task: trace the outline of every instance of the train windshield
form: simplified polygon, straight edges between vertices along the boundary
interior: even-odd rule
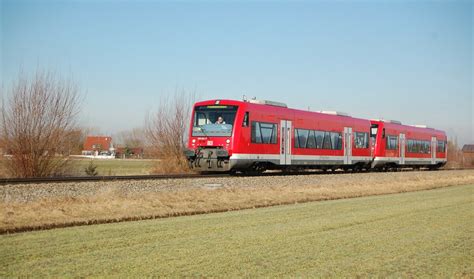
[[[195,112],[193,120],[193,129],[192,136],[200,136],[227,137],[232,135],[232,130],[234,123],[237,111],[238,106],[216,105],[210,105],[208,106],[201,106],[195,107]]]

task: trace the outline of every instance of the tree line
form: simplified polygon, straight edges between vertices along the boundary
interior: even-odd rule
[[[78,86],[71,80],[63,79],[49,72],[38,71],[31,77],[21,74],[14,84],[2,94],[0,122],[0,148],[7,156],[2,155],[1,161],[7,177],[41,177],[62,176],[68,173],[71,163],[70,154],[77,152],[88,132],[79,126],[78,119],[81,111],[82,97]],[[137,130],[127,133],[120,133],[121,139],[129,143],[144,143],[153,157],[161,159],[154,171],[167,173],[188,171],[187,163],[184,156],[185,138],[193,96],[185,92],[175,92],[175,94],[159,102],[157,110],[146,117],[143,132]]]

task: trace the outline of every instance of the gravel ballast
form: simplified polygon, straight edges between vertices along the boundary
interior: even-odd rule
[[[323,174],[252,177],[234,177],[212,178],[184,179],[146,180],[133,180],[89,182],[26,184],[0,185],[0,202],[29,202],[41,199],[56,198],[70,198],[89,197],[113,191],[126,195],[131,195],[145,193],[171,192],[188,191],[192,189],[204,189],[241,187],[245,188],[254,187],[285,187],[298,185],[302,187],[307,186],[334,186],[340,184],[354,184],[365,183],[375,185],[381,185],[389,183],[405,181],[409,182],[420,181],[435,181],[448,178],[458,179],[467,176],[474,176],[474,170],[457,171],[428,171],[406,172],[367,173],[345,174]]]

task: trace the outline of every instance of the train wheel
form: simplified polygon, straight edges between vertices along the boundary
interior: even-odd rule
[[[266,171],[266,167],[265,164],[257,163],[253,165],[248,169],[247,169],[242,172],[246,175],[259,175]]]

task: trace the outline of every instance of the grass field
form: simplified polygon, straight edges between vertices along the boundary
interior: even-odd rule
[[[145,175],[150,174],[154,165],[156,161],[152,160],[130,159],[126,159],[124,160],[120,159],[106,160],[102,159],[93,160],[93,164],[97,166],[98,175],[104,176],[117,175]],[[70,175],[77,176],[82,176],[86,175],[85,169],[89,164],[91,160],[87,159],[73,159],[72,162],[71,171]]]
[[[218,277],[231,276],[300,276],[307,277],[346,276],[384,276],[474,277],[474,245],[473,239],[474,225],[473,195],[474,185],[468,185],[408,193],[272,207],[268,208],[167,219],[87,226],[0,236],[0,277],[35,276],[83,276],[142,275]]]
[[[102,176],[121,175],[146,175],[151,173],[156,164],[157,160],[139,159],[115,159],[111,160],[101,159],[92,160],[93,164],[97,166],[98,175]],[[71,163],[67,170],[65,174],[67,176],[86,176],[85,169],[90,163],[91,159],[71,159]],[[8,173],[4,166],[5,162],[0,161],[0,177],[9,177]]]

